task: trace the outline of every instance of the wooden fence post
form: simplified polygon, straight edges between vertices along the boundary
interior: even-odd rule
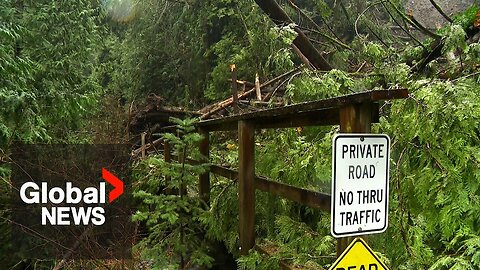
[[[230,66],[232,78],[232,96],[234,113],[237,114],[239,110],[238,103],[238,94],[237,75],[236,66],[235,64],[231,64]]]
[[[340,133],[370,133],[372,120],[374,114],[373,109],[374,107],[372,103],[360,103],[362,104],[357,104],[345,106],[340,109]],[[353,240],[353,237],[346,237],[337,239],[337,245],[336,250],[337,256],[338,258],[341,254]]]
[[[374,107],[372,103],[364,103],[360,104],[350,105],[340,108],[340,133],[370,133],[373,113],[373,107]]]
[[[255,185],[254,181],[255,177],[254,150],[254,128],[251,122],[241,120],[238,123],[239,155],[239,172],[238,176],[239,188],[239,215],[240,237],[240,253],[244,255],[248,254],[249,250],[254,247],[255,241]]]
[[[210,172],[208,171],[199,176],[199,192],[200,196],[208,206],[209,203],[210,197]],[[209,158],[209,132],[202,129],[199,129],[199,133],[203,136],[203,138],[200,142],[199,148],[200,152],[205,158],[202,162],[208,162]]]
[[[146,141],[145,143],[146,136],[146,132],[142,132],[141,135],[141,158],[144,159],[145,159],[146,154],[145,153],[145,147]]]

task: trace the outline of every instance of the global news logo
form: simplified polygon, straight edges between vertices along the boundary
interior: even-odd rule
[[[130,259],[132,252],[132,245],[136,240],[136,224],[130,219],[135,210],[132,206],[131,178],[133,174],[131,169],[132,159],[130,146],[125,144],[84,144],[76,145],[54,144],[35,144],[31,145],[19,144],[12,148],[10,165],[11,171],[11,183],[9,208],[11,215],[9,252],[21,254],[23,258],[42,259],[62,259],[68,253],[72,259]]]
[[[84,189],[77,187],[71,182],[66,182],[64,187],[49,187],[47,182],[41,182],[40,185],[32,181],[24,183],[19,190],[21,199],[24,203],[29,204],[58,205],[67,204],[80,206],[41,206],[41,225],[72,225],[87,225],[91,224],[99,226],[105,224],[105,210],[102,205],[106,205],[106,182],[99,182],[99,187],[88,187]],[[102,178],[115,188],[109,192],[109,198],[108,202],[111,203],[121,195],[124,191],[124,184],[121,180],[104,168],[102,168]]]

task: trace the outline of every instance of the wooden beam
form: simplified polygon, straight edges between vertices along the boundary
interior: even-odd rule
[[[285,104],[282,102],[269,102],[253,100],[247,101],[249,100],[239,100],[239,103],[244,104],[256,106],[258,105],[261,106],[267,106],[271,107],[273,106],[277,107],[282,106]]]
[[[294,51],[299,57],[302,62],[308,67],[311,69],[314,67],[301,51],[298,48],[295,44],[292,44],[292,47]]]
[[[217,165],[211,165],[210,168],[210,172],[221,176],[234,181],[238,180],[238,171],[232,169]]]
[[[147,151],[151,150],[152,148],[155,150],[157,146],[158,146],[163,143],[164,138],[159,138],[150,143],[147,143],[143,148],[142,146],[132,151],[132,156],[135,157],[139,156],[142,152],[142,150],[144,150],[148,153]]]
[[[331,199],[330,195],[296,187],[278,182],[268,178],[260,176],[255,176],[255,188],[259,190],[273,194],[308,206],[314,208],[323,210],[329,212],[330,208]],[[209,170],[213,173],[224,177],[233,180],[238,180],[238,172],[235,170],[216,165],[211,165]]]
[[[254,183],[255,175],[254,152],[254,129],[252,123],[245,121],[238,121],[238,128],[239,152],[239,172],[238,176],[239,186],[239,214],[240,236],[240,253],[244,255],[248,254],[249,250],[254,247],[255,243],[255,188]]]
[[[291,128],[298,127],[313,126],[332,125],[339,124],[339,116],[337,108],[330,108],[332,109],[319,110],[317,111],[301,112],[284,116],[261,117],[254,121],[254,125],[256,129],[284,128]]]
[[[339,123],[339,108],[333,108],[331,109],[303,112],[299,112],[295,114],[271,116],[262,117],[258,117],[251,121],[255,129],[287,128],[303,126],[335,125]],[[202,127],[210,131],[217,131],[236,130],[238,126],[236,121],[222,121],[222,122]]]
[[[240,80],[237,79],[236,83],[237,81],[237,85],[238,84],[243,86],[244,89],[246,87],[244,86],[253,87],[256,85],[253,83],[248,81]],[[229,82],[232,82],[232,79],[231,78],[226,80]]]
[[[200,175],[199,178],[199,192],[200,196],[207,205],[209,205],[210,197],[210,174],[207,170],[207,172]],[[203,138],[200,142],[199,146],[200,154],[202,154],[205,158],[202,162],[208,162],[209,158],[209,132],[199,129],[199,133]]]
[[[339,124],[339,120],[338,116],[330,116],[338,120],[338,122],[331,121],[322,115],[321,111],[344,107],[352,104],[371,103],[382,100],[400,99],[408,97],[408,91],[405,89],[398,89],[396,90],[377,90],[359,93],[343,96],[327,99],[300,103],[287,106],[269,109],[248,113],[215,119],[204,120],[197,123],[196,126],[204,128],[209,131],[232,130],[236,129],[237,125],[237,121],[244,120],[253,120],[257,122],[265,121],[271,124],[264,127],[257,124],[255,128],[263,128],[292,127],[291,125],[287,125],[278,121],[282,117],[293,119],[300,118],[298,113],[303,113],[302,117],[321,118],[325,118],[322,120],[318,119],[317,125],[323,125],[321,121],[325,121],[324,125]],[[271,123],[278,123],[278,125]],[[300,126],[301,124],[296,125]]]
[[[256,188],[263,191],[297,202],[310,207],[320,209],[329,212],[330,210],[331,197],[330,195],[303,189],[273,181],[267,180],[266,179],[257,177],[255,183]]]

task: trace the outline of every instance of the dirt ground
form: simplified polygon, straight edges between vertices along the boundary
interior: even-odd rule
[[[415,18],[426,27],[431,29],[435,29],[439,28],[447,22],[437,10],[433,6],[429,0],[405,0],[405,8],[407,12],[412,11]],[[442,9],[449,16],[465,9],[475,2],[475,0],[434,0]]]

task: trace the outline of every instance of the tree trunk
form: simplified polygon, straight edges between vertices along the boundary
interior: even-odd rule
[[[293,42],[293,43],[298,49],[309,61],[316,69],[326,71],[333,69],[328,62],[324,58],[313,45],[307,37],[301,30],[301,29],[295,26],[295,31],[299,34]],[[283,25],[293,23],[291,19],[285,12],[276,2],[275,0],[254,0],[264,12],[272,19],[275,24],[279,25]]]

